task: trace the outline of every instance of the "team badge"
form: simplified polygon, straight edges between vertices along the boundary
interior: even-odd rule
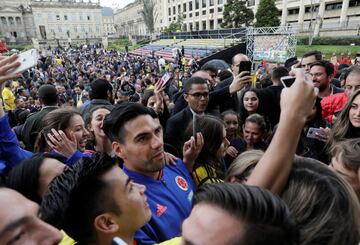
[[[184,191],[187,191],[188,189],[188,184],[186,180],[182,177],[180,176],[176,176],[175,181],[176,183],[179,187],[181,189]]]

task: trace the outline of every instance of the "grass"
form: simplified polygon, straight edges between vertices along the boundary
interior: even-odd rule
[[[360,46],[353,46],[347,45],[349,46],[331,45],[314,45],[310,46],[306,45],[297,45],[296,49],[296,53],[297,57],[302,57],[305,52],[316,50],[321,51],[325,56],[327,59],[331,57],[332,53],[334,52],[339,56],[341,52],[347,53],[348,52],[352,52],[353,56],[356,52],[360,51]]]
[[[19,50],[20,52],[28,50],[34,47],[33,46],[32,44],[19,44],[15,45],[11,44],[8,44],[7,47],[8,50],[15,49]]]

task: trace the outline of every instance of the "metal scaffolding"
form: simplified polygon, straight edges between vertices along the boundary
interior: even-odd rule
[[[269,37],[269,42],[271,37],[277,36],[281,37],[281,42],[287,42],[287,49],[286,56],[287,58],[294,57],[296,53],[296,49],[297,39],[295,35],[296,31],[292,29],[292,28],[289,24],[288,26],[270,27],[263,27],[257,28],[249,27],[247,28],[246,37],[246,52],[247,56],[252,60],[250,61],[254,61],[254,43],[257,36],[265,37],[265,44],[266,42],[266,37]]]

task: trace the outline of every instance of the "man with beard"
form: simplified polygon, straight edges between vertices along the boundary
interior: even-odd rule
[[[334,69],[333,64],[327,61],[321,60],[322,61],[317,61],[312,64],[310,70],[310,74],[315,87],[319,88],[319,92],[318,97],[323,98],[338,93],[343,92],[343,90],[331,84],[331,82],[334,77]]]

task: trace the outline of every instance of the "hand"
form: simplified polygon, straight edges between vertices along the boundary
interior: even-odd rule
[[[164,152],[165,164],[168,165],[172,165],[176,166],[176,161],[179,159],[170,153],[166,152]]]
[[[326,142],[328,139],[329,138],[331,129],[328,127],[324,128],[320,127],[320,128],[315,134],[317,139],[321,141]]]
[[[163,100],[164,102],[163,95],[164,94],[162,94],[165,88],[165,83],[161,80],[159,80],[159,81],[155,83],[154,94],[156,99],[155,106],[155,110],[157,114],[161,114],[163,111],[164,107]]]
[[[226,150],[226,154],[230,155],[231,157],[236,158],[238,154],[238,152],[233,146],[229,146]]]
[[[51,133],[48,133],[47,138],[47,142],[50,147],[54,150],[66,157],[68,158],[72,156],[77,149],[77,141],[75,136],[74,138],[74,133],[70,131],[70,140],[62,130],[56,131],[55,129],[51,129]]]
[[[201,133],[197,133],[196,136],[196,142],[195,139],[193,136],[186,142],[185,143],[183,147],[183,161],[187,167],[190,173],[191,172],[193,171],[193,167],[195,163],[195,161],[202,149],[204,142],[203,137]]]
[[[251,77],[248,71],[244,71],[234,77],[234,79],[231,84],[230,83],[229,90],[230,94],[236,93],[236,92],[240,90],[247,84],[251,84],[252,80],[252,75]]]
[[[4,56],[0,56],[0,85],[4,82],[8,80],[16,78],[22,75],[20,74],[7,74],[13,69],[17,67],[21,64],[19,61],[16,61],[18,57],[16,54],[14,54],[8,57]]]
[[[296,79],[293,85],[289,88],[285,88],[282,90],[280,103],[281,109],[281,116],[285,118],[291,116],[292,118],[296,118],[300,123],[304,124],[306,120],[311,113],[313,107],[315,103],[316,95],[315,90],[313,84],[305,81],[305,73],[303,69],[295,69],[290,72],[290,75],[295,75]]]

